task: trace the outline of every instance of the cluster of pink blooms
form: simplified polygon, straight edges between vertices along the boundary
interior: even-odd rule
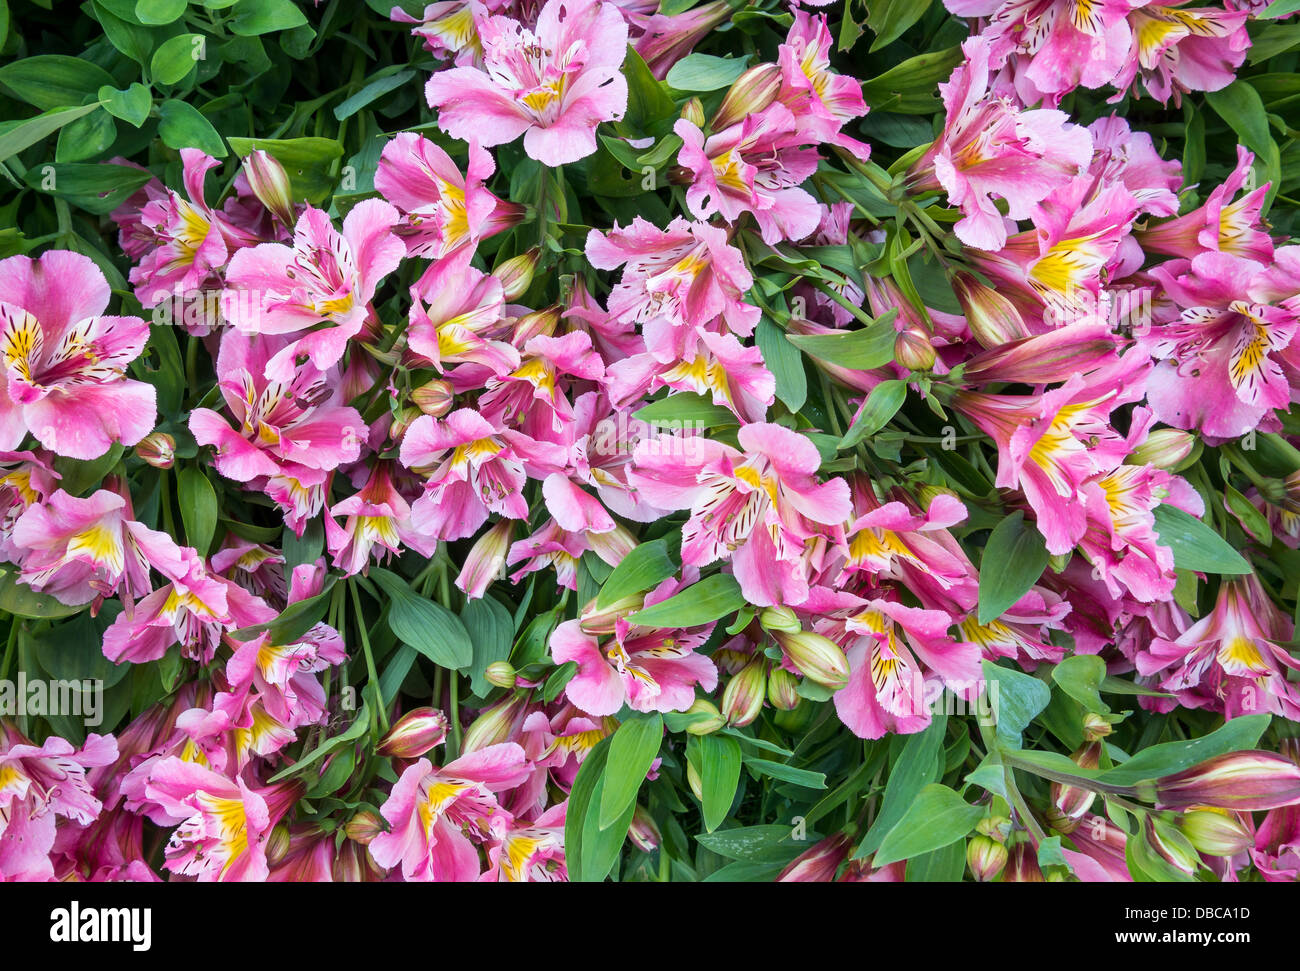
[[[932,689],[973,692],[985,660],[1011,659],[1026,669],[1080,652],[1162,693],[1141,704],[1300,717],[1291,625],[1253,575],[1224,580],[1215,610],[1196,620],[1176,603],[1174,557],[1154,528],[1161,503],[1200,517],[1204,497],[1173,471],[1198,435],[1211,444],[1276,430],[1299,385],[1300,249],[1269,236],[1247,150],[1230,177],[1180,214],[1181,168],[1117,114],[1081,126],[1053,106],[1074,87],[1141,87],[1161,99],[1224,86],[1246,53],[1249,4],[1213,9],[1107,1],[946,0],[976,30],[943,93],[942,132],[898,182],[905,194],[951,205],[968,270],[953,279],[964,315],[915,305],[886,277],[807,300],[803,333],[839,333],[854,321],[843,300],[885,314],[953,381],[948,406],[992,442],[1002,498],[1037,527],[1058,563],[997,620],[978,623],[979,569],[951,531],[970,519],[965,502],[938,482],[886,488],[862,471],[827,474],[813,437],[771,414],[777,385],[754,336],[762,313],[747,245],[833,245],[870,234],[848,201],[819,201],[809,178],[826,162],[866,163],[870,151],[850,134],[867,111],[858,82],[832,71],[826,16],[798,8],[775,61],[750,70],[712,120],[686,113],[674,126],[685,211],[663,226],[642,217],[589,232],[584,259],[610,286],[606,297],[582,274],[565,279],[559,303],[523,306],[536,251],[486,271],[478,244],[526,219],[526,207],[493,193],[494,148],[515,141],[543,167],[576,163],[597,151],[597,128],[626,112],[628,43],[659,78],[729,13],[723,2],[668,17],[641,0],[438,0],[413,26],[441,65],[424,90],[444,134],[468,143],[465,169],[427,136],[403,132],[385,144],[370,198],[337,217],[276,194],[275,160],[255,152],[222,205],[210,203],[203,176],[218,162],[187,148],[181,191],[152,181],[114,214],[139,302],[149,310],[178,294],[220,293],[220,314],[182,324],[212,354],[218,386],[188,417],[188,430],[224,481],[274,508],[295,535],[322,521],[326,555],[290,569],[282,551],[232,533],[208,556],[139,521],[126,479],[113,475],[84,497],[63,490],[56,459],[96,460],[116,445],[145,447],[158,419],[153,387],[129,376],[150,335],[145,319],[105,315],[110,287],[91,259],[63,250],[1,260],[0,553],[25,585],[69,605],[121,603],[102,643],[111,662],[155,662],[175,647],[202,676],[113,736],[33,744],[8,727],[0,738],[0,879],[151,879],[144,821],[168,831],[165,870],[195,879],[563,879],[565,801],[580,763],[623,711],[682,712],[756,664],[769,675],[769,704],[803,681],[825,688],[842,723],[865,740],[925,729]],[[524,677],[475,719],[454,758],[434,764],[449,725],[442,711],[411,712],[392,732],[386,802],[336,822],[349,839],[291,812],[337,751],[306,774],[285,774],[288,746],[338,733],[325,683],[358,650],[325,621],[283,637],[273,622],[291,607],[408,550],[428,558],[450,541],[473,540],[455,583],[467,599],[482,598],[504,570],[515,584],[533,573],[575,593],[586,553],[614,567],[636,547],[639,527],[682,513],[679,574],[607,612],[581,605],[549,635],[550,660],[577,668],[555,701]],[[680,629],[640,625],[632,615],[720,572],[733,576],[755,617],[726,638],[710,623]],[[658,394],[696,393],[734,416],[735,436],[657,429],[634,416]],[[1300,869],[1300,820],[1291,807],[1268,817],[1251,851],[1267,876]],[[914,371],[896,362],[870,370],[826,369],[855,399]],[[413,265],[405,320],[387,321],[376,308]],[[1112,876],[1124,874],[1122,849],[1102,844],[1083,854]],[[1137,306],[1142,319],[1114,327],[1116,308]],[[1276,522],[1290,511],[1252,497]],[[365,421],[382,395],[393,407]],[[897,879],[898,867],[857,876]]]

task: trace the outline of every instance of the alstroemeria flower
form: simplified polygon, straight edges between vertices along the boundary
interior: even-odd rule
[[[302,791],[298,784],[285,784],[260,790],[250,787],[241,777],[232,780],[199,765],[171,757],[152,766],[145,792],[177,826],[167,845],[165,867],[174,873],[195,877],[201,882],[263,882],[269,873],[264,844],[277,820],[291,807]]]
[[[0,450],[14,450],[29,432],[46,448],[60,455],[83,460],[98,458],[116,442],[133,446],[153,429],[156,416],[156,392],[152,385],[125,377],[127,366],[141,354],[148,336],[148,323],[137,317],[104,315],[112,291],[103,273],[88,256],[66,250],[48,250],[36,260],[19,254],[0,261],[0,433]]]
[[[743,425],[738,435],[742,451],[710,439],[666,435],[638,444],[634,456],[635,467],[628,479],[652,503],[664,509],[689,509],[691,514],[683,530],[683,563],[701,566],[729,558],[746,599],[755,605],[800,604],[808,592],[804,547],[827,527],[840,525],[850,514],[849,488],[842,478],[819,483],[815,475],[822,461],[811,439],[776,424]]]
[[[466,408],[455,411],[440,420],[424,414],[410,425],[403,438],[400,451],[402,465],[426,475],[425,491],[412,505],[412,521],[416,529],[430,538],[453,540],[473,535],[492,512],[514,519],[527,519],[528,507],[521,489],[529,476],[540,478],[563,462],[562,448],[535,441],[524,434],[492,424],[475,410]]]
[[[1026,219],[1037,203],[1084,172],[1092,157],[1092,140],[1088,129],[1069,123],[1066,113],[1049,109],[1024,110],[1006,96],[989,90],[990,42],[977,36],[963,43],[964,62],[940,88],[947,113],[944,131],[908,174],[913,190],[943,189],[952,205],[962,208],[963,218],[954,227],[957,237],[969,247],[999,251],[1007,240],[1006,219]],[[1006,200],[1008,214],[1004,217],[994,203],[994,196]]]
[[[511,816],[498,804],[496,793],[516,787],[526,780],[531,770],[520,745],[507,741],[469,753],[437,770],[424,757],[404,771],[380,810],[392,829],[375,837],[369,845],[370,854],[379,865],[389,869],[400,866],[403,879],[411,881],[464,882],[478,879],[484,870],[475,844],[493,837],[492,823],[497,820],[508,823]]]
[[[409,504],[393,486],[388,462],[378,462],[366,483],[357,493],[333,505],[325,521],[326,540],[335,566],[350,575],[365,571],[374,553],[381,557],[402,552],[403,546],[412,549],[424,556],[431,556],[435,544],[426,541],[412,526]],[[339,525],[338,518],[343,518],[343,525]]]
[[[1259,712],[1270,712],[1291,720],[1300,720],[1300,689],[1288,679],[1288,672],[1300,669],[1300,665],[1283,644],[1293,636],[1293,623],[1274,606],[1257,579],[1252,575],[1241,579],[1224,579],[1214,609],[1174,640],[1155,638],[1147,650],[1136,655],[1137,670],[1144,675],[1156,675],[1161,689],[1177,693],[1180,705],[1222,711],[1226,718]]]
[[[467,261],[478,241],[514,226],[524,216],[523,206],[500,199],[483,186],[496,169],[491,155],[480,147],[477,141],[470,141],[467,172],[463,175],[448,154],[428,139],[411,132],[401,132],[384,147],[375,176],[375,189],[405,215],[405,223],[395,230],[406,243],[408,255],[441,259],[453,253],[463,253]]]
[[[349,340],[361,330],[372,310],[369,303],[382,280],[397,267],[407,248],[392,230],[401,218],[394,207],[380,199],[366,199],[352,208],[344,219],[341,234],[324,211],[308,206],[295,226],[292,246],[270,242],[235,253],[225,276],[231,291],[248,291],[256,298],[250,301],[232,293],[225,309],[232,325],[250,335],[295,334],[326,321],[330,326],[310,331],[280,351],[269,366],[281,380],[292,370],[295,357],[307,355],[318,370],[326,370],[342,358]]]
[[[331,370],[323,371],[308,363],[294,369],[286,381],[269,376],[270,363],[286,346],[285,339],[254,336],[231,330],[223,336],[217,361],[218,386],[236,425],[212,409],[198,408],[191,413],[189,426],[199,444],[215,446],[215,467],[221,475],[242,483],[285,474],[293,475],[301,468],[326,472],[358,459],[368,429],[356,410],[339,403],[337,385]]]
[[[519,350],[506,341],[490,336],[504,319],[507,310],[500,278],[454,261],[435,263],[411,289],[410,323],[407,338],[410,351],[423,357],[442,373],[451,365],[468,362],[484,366],[494,374],[505,374],[520,366]]]
[[[121,592],[126,600],[135,600],[151,591],[149,577],[151,564],[174,572],[181,569],[181,551],[168,534],[150,529],[134,520],[129,500],[112,489],[102,489],[85,498],[74,497],[59,489],[42,503],[31,506],[15,524],[12,542],[22,553],[21,581],[68,604],[82,604]]]
[[[833,40],[824,14],[815,16],[797,7],[793,12],[794,18],[785,41],[778,49],[778,61],[783,81],[777,99],[791,111],[797,122],[819,142],[842,146],[864,161],[869,157],[870,147],[843,134],[841,130],[847,123],[866,114],[868,110],[862,95],[861,83],[854,78],[838,74],[830,69],[830,56]]]
[[[94,795],[86,777],[86,768],[108,765],[117,758],[117,743],[112,736],[89,735],[80,750],[59,736],[49,736],[41,746],[33,745],[6,722],[0,725],[0,881],[45,881],[55,879],[50,857],[56,838],[57,822],[60,816],[77,826],[89,826],[99,815],[103,804]]]
[[[13,527],[27,510],[47,500],[56,490],[60,475],[51,467],[49,453],[43,453],[43,457],[33,452],[0,451],[0,561],[17,562],[24,556],[12,544]]]
[[[644,324],[661,318],[675,325],[702,327],[721,317],[728,329],[743,337],[751,335],[760,315],[760,309],[743,301],[753,281],[740,252],[728,244],[726,231],[708,224],[676,218],[663,231],[639,216],[626,228],[615,227],[606,234],[592,229],[586,241],[586,255],[593,268],[604,270],[624,269],[609,297],[609,314],[621,321]]]
[[[573,331],[561,336],[540,335],[529,338],[524,345],[520,364],[509,373],[488,379],[478,403],[479,410],[489,422],[518,429],[539,440],[554,440],[573,420],[573,408],[564,390],[574,386],[581,390],[598,387],[605,377],[605,366],[599,354],[593,349],[590,336],[585,331]]]
[[[226,676],[235,692],[251,690],[256,692],[267,715],[286,727],[292,729],[321,722],[325,716],[326,700],[324,688],[315,675],[331,666],[343,663],[347,657],[343,639],[335,629],[324,623],[318,623],[290,644],[276,644],[270,634],[263,634],[241,644],[226,664]]]
[[[564,849],[565,822],[567,801],[550,808],[531,823],[514,822],[501,833],[499,841],[488,846],[489,867],[481,879],[491,882],[568,882],[568,875]]]
[[[486,147],[507,143],[523,135],[525,152],[546,166],[557,166],[577,161],[597,151],[595,132],[598,123],[622,119],[628,101],[627,82],[620,70],[626,54],[627,26],[617,6],[597,0],[545,0],[532,30],[505,16],[484,16],[475,21],[483,48],[483,68],[464,66],[435,73],[425,86],[429,106],[438,109],[438,125],[455,138],[476,139]]]
[[[1119,101],[1139,77],[1147,94],[1164,104],[1173,98],[1175,106],[1181,105],[1181,93],[1192,91],[1218,91],[1232,83],[1252,43],[1245,26],[1250,18],[1246,10],[1185,7],[1187,0],[1175,0],[1170,4],[1141,3],[1126,15],[1134,40],[1123,67],[1110,82],[1120,89],[1110,100]]]

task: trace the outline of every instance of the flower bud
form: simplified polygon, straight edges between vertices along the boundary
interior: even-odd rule
[[[445,416],[453,406],[455,394],[452,384],[445,379],[434,379],[413,390],[411,394],[411,400],[421,413],[437,418]]]
[[[597,598],[593,598],[582,611],[579,622],[580,628],[586,633],[599,636],[614,633],[617,621],[644,607],[644,594],[634,594],[619,599],[602,608],[597,606]]]
[[[414,421],[421,416],[420,410],[414,407],[403,407],[394,416],[389,431],[389,437],[395,445],[399,445],[407,430]]]
[[[1006,815],[990,815],[980,820],[976,827],[978,833],[989,837],[999,842],[1005,842],[1012,830],[1012,820]]]
[[[1189,811],[1176,818],[1176,825],[1196,850],[1207,855],[1219,857],[1231,857],[1243,852],[1255,844],[1251,833],[1236,815],[1224,810],[1206,809]]]
[[[768,700],[775,709],[786,711],[793,710],[800,702],[800,697],[797,693],[798,680],[792,673],[781,667],[775,667],[768,673],[767,688]]]
[[[687,733],[699,736],[711,734],[726,726],[727,720],[713,703],[707,699],[699,698],[687,710],[686,714],[693,717],[691,722],[686,727]]]
[[[1166,776],[1139,787],[1139,794],[1149,794],[1152,789],[1157,808],[1182,809],[1193,807],[1215,807],[1245,812],[1268,810],[1300,802],[1300,765],[1283,756],[1263,751],[1241,751],[1216,757],[1184,771]]]
[[[1160,469],[1171,470],[1177,467],[1188,458],[1197,444],[1197,438],[1189,432],[1173,428],[1160,428],[1150,432],[1125,461],[1131,465],[1150,465]]]
[[[423,707],[412,710],[401,717],[381,739],[375,751],[381,756],[408,759],[416,759],[443,742],[446,737],[449,725],[447,717],[443,712],[431,707]]]
[[[696,799],[703,803],[703,791],[701,778],[698,771],[694,765],[688,760],[686,768],[686,775],[688,784]]]
[[[851,847],[851,835],[845,832],[841,832],[821,840],[808,850],[796,857],[776,878],[776,882],[829,882],[833,880],[840,865],[849,854]]]
[[[273,828],[267,840],[266,847],[266,856],[268,864],[273,866],[283,860],[291,845],[291,837],[288,827],[281,822]]]
[[[958,272],[953,279],[953,288],[958,301],[966,317],[967,325],[976,341],[985,348],[992,349],[1030,335],[1019,312],[1008,299],[970,274]]]
[[[1086,742],[1095,742],[1111,734],[1113,730],[1112,724],[1101,714],[1089,712],[1083,720],[1083,731]]]
[[[1008,861],[1003,874],[1003,882],[1045,882],[1044,876],[1038,864],[1035,847],[1027,840],[1018,843],[1011,848]]]
[[[366,847],[349,841],[342,844],[333,863],[332,873],[336,882],[345,883],[378,882],[384,878],[384,871],[375,863]]]
[[[789,659],[802,674],[817,683],[834,690],[839,690],[848,684],[850,673],[848,661],[840,647],[824,636],[808,631],[801,631],[793,633],[774,632],[774,636]]]
[[[488,683],[501,688],[510,689],[514,687],[517,681],[517,672],[509,662],[500,660],[491,663],[485,668],[484,676]]]
[[[454,583],[469,599],[481,599],[491,584],[498,579],[504,579],[507,556],[514,532],[514,520],[500,519],[477,539],[466,556],[464,564]]]
[[[244,159],[243,168],[250,188],[256,198],[288,229],[292,229],[296,222],[292,200],[292,191],[289,177],[280,162],[264,150],[256,150]]]
[[[370,810],[362,810],[352,817],[343,828],[348,839],[362,845],[367,845],[378,835],[384,832],[385,828],[380,817]]]
[[[689,99],[684,105],[681,112],[681,117],[694,125],[698,128],[703,129],[706,123],[706,120],[701,99],[697,96]]]
[[[527,713],[527,695],[512,694],[482,712],[467,729],[462,744],[462,753],[467,754],[501,742],[509,741],[519,730]]]
[[[1071,833],[1077,828],[1082,817],[1088,812],[1096,798],[1096,792],[1086,788],[1053,782],[1050,789],[1052,804],[1047,813],[1047,819],[1052,828],[1062,834]],[[1081,768],[1094,769],[1098,767],[1101,748],[1101,742],[1095,741],[1085,744],[1071,756]]]
[[[552,336],[557,328],[560,317],[560,307],[551,306],[540,311],[529,312],[515,319],[511,339],[516,347],[521,348],[532,338],[538,336]]]
[[[802,630],[802,625],[794,611],[790,608],[785,606],[765,607],[759,615],[759,620],[762,627],[768,630],[794,633]]]
[[[967,846],[967,864],[977,882],[989,882],[995,879],[1005,866],[1009,858],[1009,852],[1003,844],[985,835],[977,834],[971,838]]]
[[[173,466],[175,459],[175,440],[170,434],[159,432],[152,432],[140,441],[135,447],[136,455],[152,467],[160,469],[169,469]]]
[[[776,64],[768,62],[760,64],[745,71],[729,88],[711,123],[711,131],[718,132],[742,122],[749,116],[764,110],[774,102],[780,90],[782,82],[781,68]]]
[[[1201,864],[1195,848],[1178,829],[1154,815],[1147,815],[1142,826],[1141,838],[1146,847],[1166,863],[1188,876],[1193,876]]]
[[[651,852],[659,846],[662,837],[659,828],[647,810],[640,805],[636,805],[628,833],[628,839],[635,847],[643,852]]]
[[[501,281],[505,302],[512,303],[520,299],[528,291],[532,284],[536,267],[540,256],[540,247],[534,248],[505,261],[493,270],[492,275]]]
[[[723,693],[721,711],[726,716],[728,723],[734,726],[743,726],[752,723],[758,716],[762,708],[766,687],[766,675],[767,659],[760,654],[751,661],[729,681]]]
[[[934,366],[936,359],[935,350],[929,338],[920,327],[910,326],[897,334],[894,344],[894,358],[899,365],[911,371],[928,371]]]

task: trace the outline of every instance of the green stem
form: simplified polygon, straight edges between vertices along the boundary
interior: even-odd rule
[[[367,667],[367,674],[370,681],[375,687],[376,693],[380,691],[379,677],[377,672],[361,605],[359,593],[356,585],[349,581],[349,587],[356,616],[356,625],[360,635]],[[388,717],[380,694],[378,715],[383,729],[386,733],[389,727]]]

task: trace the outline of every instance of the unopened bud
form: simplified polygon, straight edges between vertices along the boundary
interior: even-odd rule
[[[612,602],[604,607],[597,607],[597,598],[593,598],[582,611],[579,622],[580,628],[586,633],[594,635],[608,635],[615,631],[617,621],[644,607],[644,594],[636,594],[624,597]]]
[[[447,379],[434,379],[411,391],[411,400],[421,413],[437,418],[445,416],[453,406],[455,395],[453,387]]]
[[[412,710],[401,717],[381,739],[375,751],[381,756],[415,760],[444,741],[449,727],[447,716],[441,711],[431,707],[423,707]]]
[[[698,771],[694,765],[688,760],[686,770],[687,781],[690,788],[697,800],[703,803],[703,791],[701,778]]]
[[[135,447],[136,455],[152,467],[160,469],[170,469],[174,465],[175,457],[175,440],[170,434],[159,432],[152,432],[140,441]]]
[[[1194,875],[1200,865],[1200,860],[1195,849],[1186,837],[1173,826],[1156,816],[1148,815],[1143,823],[1141,837],[1145,845],[1167,863],[1188,876]]]
[[[1012,820],[1006,815],[990,815],[980,820],[976,825],[977,832],[999,842],[1005,842],[1012,830]]]
[[[534,248],[505,261],[493,270],[492,275],[499,279],[503,288],[504,299],[509,303],[517,301],[528,291],[532,284],[536,267],[540,256],[540,248]]]
[[[422,415],[421,411],[414,407],[403,407],[394,416],[389,431],[389,436],[394,444],[400,444],[406,432],[412,423]]]
[[[362,810],[352,817],[344,826],[344,832],[348,839],[362,845],[368,845],[376,836],[386,831],[380,817],[370,810]]]
[[[1096,798],[1096,792],[1082,787],[1054,782],[1050,785],[1051,805],[1047,813],[1047,820],[1054,830],[1063,834],[1071,833],[1077,828],[1082,817],[1088,812]],[[1101,744],[1098,740],[1086,744],[1071,755],[1074,762],[1084,769],[1096,769],[1099,764]]]
[[[525,696],[516,694],[509,696],[481,713],[466,730],[462,745],[462,752],[467,754],[511,739],[521,727],[527,711],[527,700]]]
[[[1019,312],[1007,298],[968,273],[957,273],[952,280],[954,292],[966,318],[967,325],[974,339],[982,346],[990,350],[1030,335]]]
[[[1197,444],[1197,438],[1189,432],[1173,428],[1162,428],[1151,431],[1126,459],[1127,464],[1136,465],[1148,465],[1171,471],[1188,458]]]
[[[793,610],[785,606],[774,606],[764,608],[759,615],[759,620],[762,627],[768,630],[794,633],[802,630],[802,624]]]
[[[508,553],[514,534],[514,521],[504,518],[497,521],[477,539],[466,556],[464,564],[455,581],[456,586],[470,599],[481,599],[494,581],[503,577]]]
[[[693,719],[686,726],[687,733],[699,736],[711,734],[726,726],[727,720],[713,703],[707,699],[700,698],[695,701],[685,713]]]
[[[681,112],[681,117],[701,129],[705,127],[706,120],[701,99],[697,96],[689,99],[684,105]]]
[[[1003,882],[1045,882],[1044,876],[1038,864],[1035,847],[1029,841],[1021,841],[1011,848],[1008,861],[1003,873]]]
[[[935,350],[929,338],[920,327],[911,326],[898,333],[894,343],[894,358],[899,365],[911,371],[928,371],[933,367],[936,360]]]
[[[657,848],[661,841],[661,833],[653,818],[643,806],[637,804],[628,832],[628,839],[635,847],[643,852],[650,852]]]
[[[491,663],[485,668],[484,675],[485,680],[496,687],[510,689],[514,687],[517,681],[517,673],[513,666],[507,661],[496,661]]]
[[[848,857],[852,844],[851,835],[845,831],[821,840],[808,850],[796,857],[776,878],[776,882],[829,882],[833,880],[840,865]]]
[[[977,834],[971,838],[968,844],[966,858],[969,869],[977,882],[989,882],[995,879],[1005,866],[1009,858],[1009,852],[1003,844],[985,835]]]
[[[1243,852],[1254,845],[1254,838],[1250,831],[1236,815],[1226,810],[1206,809],[1188,811],[1177,818],[1176,823],[1179,829],[1197,851],[1211,856],[1222,857],[1231,857]]]
[[[256,150],[244,159],[243,168],[250,188],[256,198],[287,228],[292,229],[296,222],[292,200],[292,191],[289,177],[280,162],[264,150]]]
[[[1095,742],[1110,735],[1113,730],[1112,724],[1103,716],[1097,713],[1089,712],[1083,720],[1083,731],[1086,742]]]
[[[776,63],[767,62],[748,69],[735,81],[727,92],[711,124],[712,131],[718,132],[742,122],[751,115],[761,112],[774,102],[781,89],[782,75],[780,67]]]
[[[760,654],[751,661],[729,681],[723,693],[721,711],[732,726],[743,726],[752,723],[758,716],[762,708],[766,687],[766,675],[767,659]]]
[[[786,711],[793,710],[800,702],[800,698],[797,693],[798,681],[796,677],[784,668],[775,667],[768,673],[767,688],[768,700],[775,709]]]
[[[282,823],[275,826],[267,840],[265,852],[268,864],[273,866],[283,860],[291,845],[291,837],[287,826]]]
[[[1300,765],[1283,756],[1263,751],[1241,751],[1216,757],[1181,772],[1162,777],[1138,788],[1139,794],[1152,795],[1159,809],[1182,809],[1194,807],[1215,807],[1244,812],[1269,810],[1300,802]]]
[[[529,312],[520,317],[515,318],[511,340],[516,347],[521,348],[532,338],[538,336],[552,336],[557,328],[561,312],[559,307],[553,306],[539,311]]]
[[[831,640],[819,634],[806,630],[793,633],[774,632],[774,636],[789,659],[804,676],[819,684],[834,690],[839,690],[848,684],[850,673],[849,665],[842,649]]]

